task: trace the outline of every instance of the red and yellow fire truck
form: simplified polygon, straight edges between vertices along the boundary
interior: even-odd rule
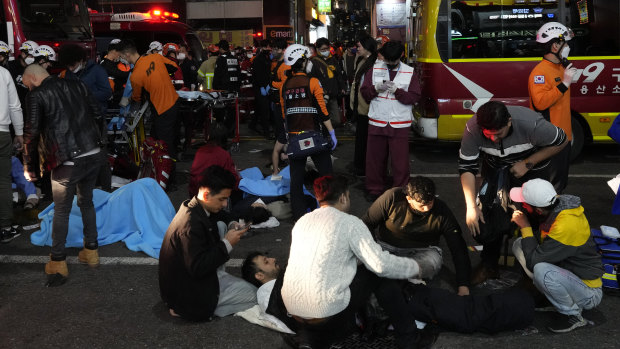
[[[617,26],[620,21],[619,2],[602,0],[517,0],[471,1],[427,0],[418,2],[414,44],[417,62],[417,70],[421,76],[423,97],[417,108],[415,130],[424,137],[442,140],[460,140],[465,124],[479,106],[490,100],[498,100],[509,104],[529,107],[528,78],[531,71],[542,58],[543,53],[535,40],[537,31],[544,23],[552,21],[563,22],[574,31],[575,37],[568,42],[571,48],[569,59],[579,71],[571,87],[571,98],[573,137],[573,156],[577,155],[587,142],[612,142],[606,133],[614,119],[620,112],[620,33]]]

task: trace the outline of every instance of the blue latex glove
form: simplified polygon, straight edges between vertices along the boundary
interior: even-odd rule
[[[262,96],[266,96],[267,94],[267,92],[264,87],[260,87],[260,92]]]
[[[337,140],[335,134],[335,130],[332,129],[329,133],[332,141],[333,147],[332,145],[332,150],[334,150],[336,148],[337,144]]]

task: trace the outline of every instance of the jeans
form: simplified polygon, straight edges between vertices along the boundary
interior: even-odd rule
[[[291,207],[294,219],[298,219],[307,212],[308,206],[306,203],[303,191],[305,172],[307,157],[301,158],[289,158],[290,166],[290,174],[291,182],[290,187]],[[330,152],[325,151],[310,155],[320,175],[324,176],[332,173],[332,165]]]
[[[549,263],[543,262],[535,264],[533,273],[527,268],[525,258],[521,244],[522,238],[517,238],[513,245],[513,253],[529,277],[533,279],[534,283],[539,291],[543,293],[560,313],[567,315],[577,315],[581,314],[582,309],[591,309],[600,304],[602,297],[602,288],[590,288],[578,277],[570,271]]]
[[[339,96],[335,95],[334,96],[330,96],[329,100],[326,102],[326,106],[328,111],[329,117],[332,123],[333,127],[337,127],[337,126],[341,125],[342,121],[341,116],[341,112],[340,107],[338,103],[338,97]]]
[[[0,228],[6,228],[11,226],[13,216],[12,197],[11,174],[11,157],[13,149],[13,143],[9,132],[0,132]]]
[[[83,223],[84,242],[90,246],[97,246],[97,238],[96,215],[92,199],[92,194],[101,165],[101,152],[96,154],[78,158],[72,159],[73,165],[61,165],[53,169],[51,174],[52,192],[55,207],[52,228],[52,243],[51,254],[52,260],[62,260],[66,259],[65,245],[68,232],[69,218],[74,197],[77,192],[77,204],[80,209]]]
[[[561,314],[570,315],[580,315],[583,309],[591,309],[599,305],[603,295],[601,287],[596,288],[592,288],[586,285],[581,279],[571,272],[552,264],[551,263],[537,263],[534,267],[534,283],[539,290],[543,293]]]

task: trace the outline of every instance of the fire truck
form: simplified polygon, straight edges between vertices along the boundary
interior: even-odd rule
[[[427,0],[418,2],[414,41],[418,72],[422,81],[422,99],[416,110],[416,131],[426,138],[442,140],[460,140],[466,123],[481,105],[490,100],[497,100],[508,104],[529,107],[530,101],[527,80],[532,69],[541,61],[543,53],[535,40],[537,30],[546,22],[563,22],[574,31],[575,37],[568,43],[571,48],[569,59],[578,70],[571,87],[572,128],[573,132],[572,157],[576,157],[585,144],[592,142],[613,142],[607,135],[607,131],[620,111],[620,32],[617,27],[620,20],[620,2],[604,0],[521,0],[467,1]]]
[[[2,0],[3,9],[0,13],[0,40],[5,41],[11,48],[14,55],[24,41],[29,40],[35,41],[40,45],[45,44],[57,49],[65,43],[79,44],[88,51],[92,58],[95,54],[95,41],[86,4],[83,0],[38,0],[34,1],[18,0]]]
[[[156,9],[154,9],[146,13],[137,12],[121,13],[101,13],[91,12],[91,18],[93,29],[97,42],[99,54],[103,54],[105,49],[110,41],[116,38],[121,39],[130,39],[134,41],[140,53],[146,52],[149,44],[153,41],[158,41],[163,44],[171,42],[178,44],[185,44],[194,54],[194,58],[201,62],[202,59],[203,45],[196,34],[191,27],[184,23],[174,20],[179,18],[178,14]]]

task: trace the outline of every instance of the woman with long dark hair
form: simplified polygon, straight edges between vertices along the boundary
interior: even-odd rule
[[[357,57],[354,64],[354,79],[351,87],[350,104],[351,109],[356,117],[357,122],[356,127],[353,172],[357,175],[361,176],[365,175],[365,171],[368,125],[368,117],[369,105],[362,96],[360,90],[361,80],[367,71],[372,68],[377,58],[377,45],[375,39],[366,35],[360,38],[357,43]]]

